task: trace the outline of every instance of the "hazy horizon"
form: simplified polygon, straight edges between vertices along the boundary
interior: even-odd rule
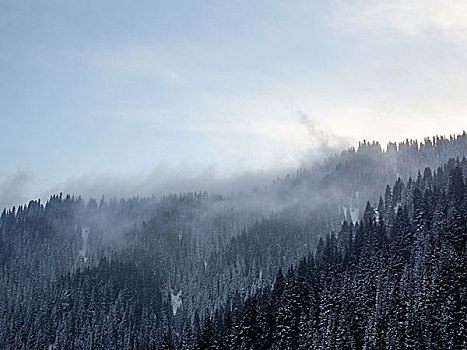
[[[298,169],[309,168],[316,164],[321,164],[326,158],[331,157],[352,148],[357,149],[360,142],[377,142],[385,152],[389,143],[385,145],[377,140],[360,140],[356,144],[351,144],[341,147],[332,147],[324,140],[316,149],[309,149],[307,153],[302,153],[295,166],[276,168],[248,170],[227,175],[219,173],[215,167],[203,168],[191,168],[182,166],[174,167],[160,165],[150,171],[123,175],[116,173],[89,173],[63,179],[51,187],[43,189],[39,192],[31,192],[31,186],[35,180],[32,173],[21,170],[6,178],[0,184],[0,209],[27,204],[31,200],[47,201],[51,196],[60,194],[67,195],[80,196],[86,201],[92,198],[97,200],[105,196],[106,200],[123,198],[159,196],[189,192],[205,192],[226,195],[250,191],[255,188],[262,189],[268,187],[278,178],[283,178],[288,174],[294,174]],[[442,137],[461,136],[465,131],[450,135],[438,135],[428,136],[424,138]],[[408,139],[388,142],[398,144],[408,140],[421,143],[425,140]]]

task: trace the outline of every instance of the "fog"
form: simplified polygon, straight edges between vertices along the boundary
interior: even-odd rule
[[[286,167],[278,161],[276,165],[263,169],[242,170],[237,169],[221,170],[215,165],[207,167],[195,166],[188,164],[160,164],[149,170],[142,171],[110,172],[95,171],[75,175],[45,186],[40,174],[30,170],[19,170],[5,176],[2,183],[0,178],[0,208],[7,208],[24,204],[33,199],[40,199],[45,202],[51,195],[62,193],[80,196],[84,199],[105,197],[106,199],[154,196],[158,197],[169,194],[188,192],[207,192],[213,194],[231,195],[268,188],[278,178],[284,177],[289,173],[293,173],[300,168],[308,168],[328,157],[341,152],[354,143],[351,139],[339,136],[334,133],[322,123],[318,123],[302,111],[297,111],[297,118],[306,130],[308,137],[308,143],[305,147],[296,150],[294,166]]]
[[[356,140],[349,137],[340,136],[331,131],[324,123],[318,123],[315,119],[311,118],[302,111],[298,111],[301,123],[306,127],[310,146],[306,150],[301,153],[300,162],[301,167],[309,167],[315,162],[322,160],[337,153],[342,152],[353,144],[356,144]]]
[[[250,190],[255,187],[263,187],[272,183],[273,178],[284,175],[284,169],[279,169],[251,171],[228,177],[220,177],[214,168],[199,170],[187,170],[182,167],[174,168],[160,166],[147,173],[141,173],[132,175],[110,174],[90,174],[78,177],[69,178],[63,183],[55,186],[44,193],[45,198],[50,194],[62,192],[78,194],[85,198],[100,198],[103,194],[106,198],[160,195],[185,192],[206,192],[227,194],[233,192],[241,192]]]
[[[33,174],[29,171],[22,170],[18,170],[4,177],[3,182],[0,182],[0,206],[2,209],[25,203],[31,199],[30,185],[32,184],[33,180]]]

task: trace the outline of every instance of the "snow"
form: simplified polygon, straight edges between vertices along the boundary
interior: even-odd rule
[[[376,222],[380,222],[381,215],[380,214],[378,210],[379,209],[376,209],[374,210]]]
[[[354,225],[359,218],[360,212],[360,210],[359,209],[351,206],[348,209],[346,206],[342,206],[343,209],[346,221],[347,220],[351,220]],[[347,217],[347,213],[349,209],[350,214],[350,218]]]
[[[80,256],[83,257],[83,258],[86,263],[87,259],[86,255],[87,251],[88,245],[89,227],[83,227],[81,233],[82,243],[83,241],[82,246],[79,252]]]
[[[357,208],[352,207],[350,208],[350,212],[352,223],[354,223],[355,224],[358,220],[360,216],[360,210]]]
[[[401,202],[397,202],[394,208],[394,212],[398,213],[397,212],[400,207],[402,207],[402,203]]]
[[[181,307],[182,303],[182,293],[181,289],[177,294],[174,294],[174,292],[171,288],[171,303],[174,317],[176,314],[178,309]]]

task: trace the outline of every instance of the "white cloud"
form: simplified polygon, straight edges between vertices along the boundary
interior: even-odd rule
[[[337,1],[334,8],[328,3],[322,7],[304,3],[303,8],[293,12],[289,6],[278,28],[287,28],[297,44],[310,27],[310,19],[333,22],[339,33],[332,43],[338,45],[343,56],[330,56],[331,62],[326,62],[327,56],[321,57],[300,75],[296,72],[290,75],[283,73],[298,67],[290,63],[296,59],[297,52],[268,51],[270,58],[260,51],[275,46],[275,32],[267,32],[269,26],[261,26],[267,33],[260,33],[271,42],[266,46],[255,31],[253,42],[244,37],[241,41],[198,45],[149,41],[142,43],[130,43],[97,52],[88,58],[107,74],[116,76],[118,85],[125,86],[127,79],[142,78],[169,85],[171,100],[145,98],[145,104],[131,102],[108,113],[128,121],[139,123],[160,133],[176,131],[178,135],[188,135],[197,142],[227,156],[210,160],[215,163],[219,160],[230,169],[240,164],[246,168],[266,168],[272,164],[279,166],[295,166],[301,155],[311,148],[344,147],[361,139],[378,139],[383,142],[409,137],[421,137],[441,133],[461,132],[466,108],[467,79],[466,51],[460,50],[466,38],[467,18],[467,1],[394,1]],[[322,129],[314,129],[309,122],[301,123],[296,110],[305,111]],[[138,92],[151,94],[151,83],[147,89],[141,88]],[[263,71],[257,63],[263,60],[268,69]],[[312,57],[311,52],[297,50],[307,57]],[[131,95],[131,86],[121,89]],[[283,64],[277,57],[288,59]],[[252,66],[257,70],[251,76]],[[325,129],[328,134],[319,136]],[[332,139],[335,145],[326,144]],[[319,18],[320,10],[325,19]],[[301,62],[304,67],[309,63]]]
[[[467,2],[463,0],[398,0],[380,1],[374,0],[370,1],[342,2],[337,11],[339,20],[348,26],[362,26],[371,29],[382,28],[393,29],[403,34],[414,36],[418,36],[441,37],[450,41],[463,40],[467,40]]]
[[[177,166],[160,165],[149,172],[143,172],[123,175],[114,173],[100,174],[89,174],[70,178],[63,182],[52,187],[44,192],[42,197],[46,199],[52,194],[63,192],[87,197],[99,198],[104,194],[106,198],[139,196],[162,195],[191,191],[208,191],[212,193],[220,193],[227,194],[250,190],[255,187],[262,188],[271,184],[273,180],[279,176],[283,176],[288,169],[270,169],[266,171],[249,171],[227,177],[221,175],[214,167],[204,169],[192,168],[186,164]]]
[[[6,175],[0,183],[0,206],[1,210],[6,207],[7,208],[24,204],[31,199],[29,191],[33,178],[31,172],[23,170],[19,170],[15,172],[7,175]]]

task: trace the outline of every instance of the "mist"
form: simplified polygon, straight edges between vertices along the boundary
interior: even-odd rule
[[[70,178],[46,191],[43,196],[46,197],[51,194],[60,192],[78,194],[85,198],[99,198],[103,196],[107,198],[141,196],[160,196],[173,193],[194,192],[203,192],[228,194],[234,192],[248,191],[256,187],[263,187],[269,185],[275,177],[283,175],[285,169],[280,169],[249,171],[228,177],[221,177],[214,167],[202,170],[190,170],[183,167],[175,168],[159,166],[148,173],[139,173],[131,175],[111,174],[91,174]]]
[[[0,208],[7,208],[21,204],[25,203],[31,199],[32,199],[30,188],[33,180],[33,176],[30,171],[22,170],[18,170],[14,172],[5,176],[2,182],[0,182]]]
[[[300,122],[306,127],[309,143],[309,147],[301,153],[300,163],[301,167],[308,167],[316,162],[339,153],[346,149],[357,142],[357,138],[340,136],[335,133],[323,123],[318,123],[316,119],[311,118],[302,111],[298,111],[300,118]]]
[[[220,169],[217,165],[202,166],[183,163],[176,165],[168,163],[161,163],[147,170],[133,171],[130,167],[124,171],[102,171],[98,169],[68,177],[50,185],[50,180],[44,182],[43,175],[30,169],[14,172],[6,176],[0,186],[0,208],[6,208],[26,204],[29,200],[38,199],[45,201],[53,195],[61,193],[79,196],[85,199],[106,197],[106,199],[155,196],[159,197],[164,195],[188,192],[206,192],[214,194],[233,195],[267,188],[278,178],[284,177],[289,173],[293,173],[299,168],[308,168],[328,157],[340,153],[353,144],[355,140],[337,135],[330,130],[324,123],[318,123],[316,119],[310,117],[302,111],[297,111],[296,120],[306,129],[307,143],[302,147],[295,150],[293,166],[285,166],[279,158],[271,167],[260,169],[237,169],[232,167],[228,169]]]

